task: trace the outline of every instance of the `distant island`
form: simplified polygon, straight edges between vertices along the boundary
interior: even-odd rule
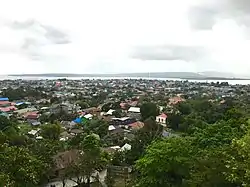
[[[250,80],[250,77],[233,77],[227,74],[225,74],[218,72],[211,73],[202,72],[204,73],[184,72],[151,72],[147,73],[119,73],[111,74],[113,73],[107,74],[83,74],[63,73],[54,73],[34,74],[11,74],[7,76],[22,77],[53,77],[64,78],[71,77],[69,78],[80,77],[108,77],[117,78],[121,77],[134,78],[173,78],[187,80]]]

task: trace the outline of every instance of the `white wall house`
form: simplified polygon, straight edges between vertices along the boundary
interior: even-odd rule
[[[162,124],[160,125],[166,126],[167,122],[167,115],[163,113],[162,114],[156,117],[156,122]]]
[[[136,113],[140,113],[140,108],[138,107],[130,107],[128,111],[129,112]]]

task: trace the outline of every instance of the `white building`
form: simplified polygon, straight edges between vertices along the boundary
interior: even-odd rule
[[[128,112],[135,113],[140,113],[140,108],[138,107],[130,107],[128,111]]]
[[[163,113],[162,114],[156,117],[156,122],[162,124],[160,125],[166,126],[167,122],[167,115]]]

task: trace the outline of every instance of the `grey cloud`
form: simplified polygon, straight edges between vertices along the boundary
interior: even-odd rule
[[[39,60],[43,58],[47,58],[45,54],[41,53],[40,48],[44,46],[66,44],[71,43],[70,39],[68,35],[68,34],[61,30],[52,26],[42,24],[39,22],[35,20],[28,20],[26,21],[20,22],[16,21],[7,23],[6,26],[18,32],[19,30],[26,31],[31,34],[30,36],[26,36],[23,38],[23,42],[20,48],[23,54],[27,55],[27,56],[33,60]]]
[[[215,23],[216,21],[216,17],[219,13],[218,11],[212,8],[200,7],[192,7],[189,12],[190,12],[189,16],[189,20],[192,27],[192,28],[204,30],[211,29]]]
[[[12,27],[14,29],[26,29],[36,24],[40,24],[34,20],[27,20],[22,22],[16,21],[14,21],[7,24]]]
[[[144,60],[174,60],[193,61],[203,58],[207,53],[207,52],[203,47],[195,46],[185,46],[169,45],[166,45],[162,46],[152,46],[136,47],[131,54],[131,58],[139,59]]]
[[[33,29],[33,30],[44,37],[49,41],[54,44],[65,44],[70,43],[70,40],[68,34],[61,30],[51,26],[42,24],[40,22],[33,20],[26,20],[28,21],[20,22],[16,21],[9,23],[9,26],[14,29],[21,29],[32,30],[32,28],[36,28],[36,30]]]
[[[47,31],[45,35],[46,38],[56,44],[65,44],[70,43],[70,41],[68,35],[63,32],[59,30],[54,28],[55,27],[47,26],[43,26],[46,30]]]
[[[250,26],[249,20],[250,18],[250,1],[248,0],[222,0],[218,1],[212,1],[209,3],[203,3],[197,6],[194,6],[189,9],[189,12],[188,17],[192,28],[202,30],[206,30],[211,29],[218,19],[222,19],[226,18],[233,19],[239,24],[243,25]]]
[[[21,47],[23,49],[28,50],[33,47],[35,47],[41,45],[36,39],[32,38],[25,38],[23,43]]]
[[[250,12],[249,13],[250,9],[250,1],[248,0],[228,0],[228,3],[229,11],[237,13],[244,13],[249,14]]]

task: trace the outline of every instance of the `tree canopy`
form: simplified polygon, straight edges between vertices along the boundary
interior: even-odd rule
[[[141,107],[140,108],[141,115],[143,120],[145,120],[151,117],[155,117],[154,118],[159,114],[159,110],[156,105],[156,104],[148,102],[147,103],[143,103]]]

